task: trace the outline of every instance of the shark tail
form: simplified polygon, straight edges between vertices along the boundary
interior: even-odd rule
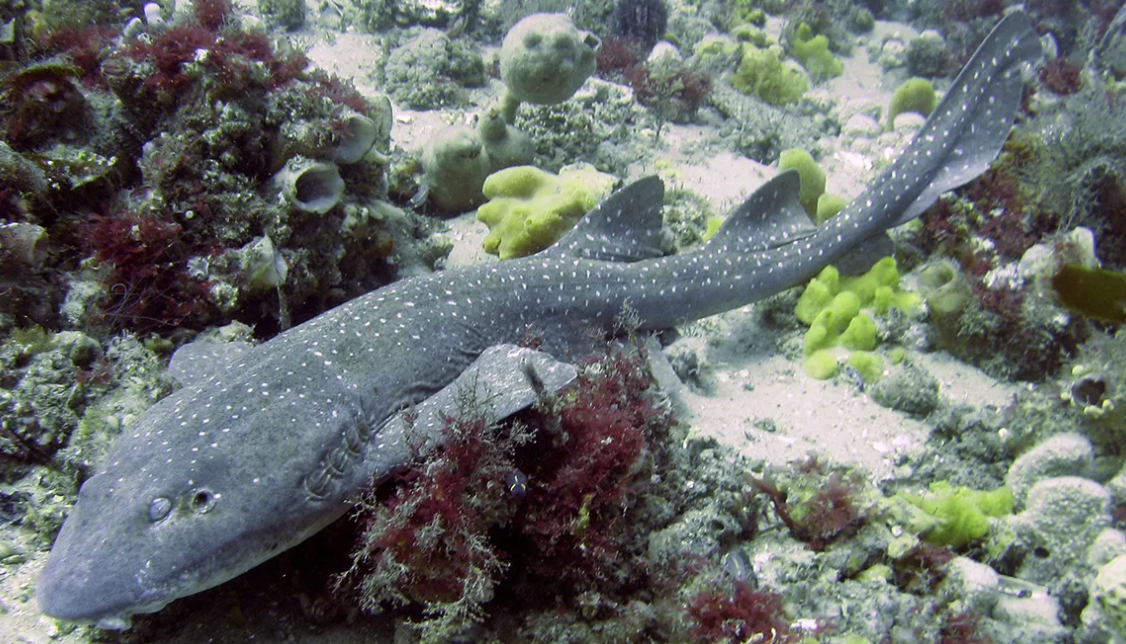
[[[799,179],[794,171],[780,173],[753,193],[728,219],[707,245],[712,251],[754,252],[795,245],[798,254],[817,248],[812,264],[821,266],[829,262],[843,262],[842,271],[865,270],[875,259],[891,253],[890,240],[883,231],[921,216],[942,193],[967,183],[987,170],[1005,143],[1022,98],[1023,86],[1022,69],[1041,54],[1041,46],[1027,15],[1018,11],[1007,15],[985,39],[915,137],[893,164],[841,212],[818,228],[813,225],[798,200]]]
[[[896,161],[856,202],[863,206],[870,202],[898,201],[899,216],[880,227],[887,228],[915,219],[936,202],[942,193],[965,184],[985,172],[1000,152],[1008,136],[1023,95],[1023,71],[1042,54],[1041,44],[1026,13],[1018,11],[1005,16],[989,34],[953,82],[950,88],[912,141]]]

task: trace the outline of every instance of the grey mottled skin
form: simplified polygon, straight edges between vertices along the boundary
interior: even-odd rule
[[[37,584],[37,598],[44,613],[64,619],[98,622],[102,627],[127,627],[132,614],[156,611],[173,600],[222,583],[308,537],[344,513],[357,490],[395,470],[410,458],[402,423],[388,423],[394,415],[446,386],[489,346],[518,340],[530,325],[565,347],[590,327],[608,327],[627,301],[649,328],[662,328],[737,307],[801,283],[843,254],[919,214],[943,192],[984,172],[1003,145],[1022,94],[1021,67],[1039,54],[1039,44],[1023,13],[1007,17],[986,41],[912,143],[888,171],[832,221],[813,229],[797,201],[797,175],[786,172],[765,185],[737,210],[707,245],[694,253],[660,258],[657,251],[663,188],[658,178],[642,179],[615,194],[593,211],[555,247],[532,257],[405,280],[351,301],[238,356],[207,380],[183,388],[154,406],[117,441],[103,469],[84,484]]]

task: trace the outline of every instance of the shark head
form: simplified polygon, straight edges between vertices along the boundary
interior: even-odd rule
[[[230,501],[221,482],[225,477],[219,471],[228,465],[221,460],[210,460],[188,477],[181,476],[174,463],[145,477],[121,476],[122,461],[94,476],[82,486],[77,503],[64,525],[36,587],[37,600],[43,613],[67,621],[93,622],[103,629],[128,629],[133,614],[156,612],[175,599],[221,582],[229,577],[225,562],[205,540],[222,532],[216,529]],[[192,561],[192,552],[208,557],[206,561]]]
[[[359,407],[349,404],[348,389],[330,388],[337,379],[316,371],[276,382],[278,389],[262,390],[263,372],[278,372],[278,362],[246,360],[244,376],[229,383],[213,379],[179,391],[150,409],[115,445],[106,466],[83,484],[76,504],[58,536],[35,590],[43,613],[67,621],[92,622],[105,629],[128,629],[133,615],[158,611],[174,600],[216,586],[310,537],[347,511],[350,494],[402,466],[423,443],[434,444],[445,419],[462,405],[469,390],[495,422],[536,402],[538,389],[526,374],[535,371],[535,385],[556,392],[575,378],[575,369],[544,354],[508,345],[489,348],[451,383],[412,408],[413,421],[394,414],[375,431],[368,431]],[[174,359],[172,371],[188,371]]]
[[[82,485],[77,501],[58,536],[35,590],[42,613],[64,620],[95,623],[102,628],[127,629],[133,614],[155,612],[174,600],[221,584],[312,535],[346,511],[346,504],[331,496],[308,493],[308,475],[322,467],[325,437],[341,436],[355,418],[338,396],[319,395],[320,405],[309,402],[310,396],[281,396],[269,391],[270,405],[262,405],[263,392],[248,384],[249,376],[208,388],[184,388],[154,406],[119,437],[101,470]],[[318,441],[301,440],[298,427],[323,427]]]

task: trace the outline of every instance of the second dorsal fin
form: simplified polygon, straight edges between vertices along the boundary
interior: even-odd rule
[[[724,223],[706,245],[712,249],[724,247],[739,252],[746,252],[766,250],[794,242],[815,232],[815,227],[799,200],[800,179],[796,170],[789,170],[774,177],[759,188],[728,216]]]
[[[664,184],[658,176],[649,176],[638,180],[617,191],[590,211],[557,243],[537,255],[537,257],[577,258],[602,261],[631,262],[658,257],[663,254],[661,247],[662,210],[664,199]]]

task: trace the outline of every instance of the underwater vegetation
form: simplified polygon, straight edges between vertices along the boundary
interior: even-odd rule
[[[8,220],[40,226],[41,259],[19,278],[51,299],[69,299],[68,322],[100,326],[105,334],[122,330],[167,334],[177,329],[199,329],[237,319],[257,324],[266,335],[388,281],[396,273],[387,260],[394,255],[413,263],[434,262],[440,250],[413,255],[414,224],[406,214],[375,213],[358,202],[380,194],[383,159],[376,151],[388,149],[391,109],[385,100],[363,98],[348,82],[311,68],[303,53],[276,47],[265,31],[244,28],[226,0],[200,0],[172,21],[155,14],[136,20],[127,33],[103,25],[47,24],[38,28],[36,59],[0,74],[0,142],[5,172],[0,182]],[[47,285],[36,277],[52,270],[78,271],[70,284]],[[32,315],[28,303],[11,302],[15,316]],[[55,326],[54,316],[35,313],[34,321]],[[57,251],[71,247],[87,253],[84,258]]]
[[[1126,265],[1120,87],[1087,67],[1085,24],[1108,25],[1115,2],[1029,2],[1041,25],[1057,25],[1062,55],[1041,65],[1028,113],[994,169],[940,204],[901,241],[927,259],[918,272],[932,343],[1003,378],[1030,380],[1005,410],[970,410],[953,405],[933,377],[932,401],[910,412],[933,428],[925,455],[898,460],[895,480],[875,489],[864,473],[812,458],[789,469],[764,469],[677,425],[636,343],[586,359],[576,387],[503,425],[485,423],[470,400],[445,425],[443,446],[361,500],[350,566],[325,601],[338,620],[352,607],[393,614],[425,641],[466,641],[503,631],[511,641],[648,642],[880,641],[851,633],[891,633],[902,641],[955,643],[1029,641],[1041,625],[1004,622],[1033,604],[1011,575],[1037,580],[1035,597],[1060,597],[1054,634],[1087,628],[1088,642],[1123,626],[1124,565],[1105,526],[1122,526],[1126,484],[1106,480],[1120,457],[1126,390],[1123,342],[1101,324],[1122,322],[1121,272]],[[408,211],[383,203],[391,145],[389,104],[361,95],[348,82],[311,68],[303,55],[238,17],[228,1],[204,0],[162,23],[36,23],[34,44],[0,73],[0,335],[0,454],[15,474],[52,462],[72,479],[44,477],[43,489],[63,500],[132,413],[168,390],[158,357],[197,331],[241,319],[261,338],[412,270],[432,269],[446,249],[425,239],[433,226]],[[782,48],[757,45],[751,26],[787,19],[809,71],[832,77],[842,41],[829,26],[853,25],[850,3],[733,2],[742,30],[729,44],[697,47],[689,34],[721,25],[705,3],[666,3],[622,0],[599,28],[577,21],[601,37],[599,76],[630,88],[637,104],[608,116],[605,97],[522,108],[519,139],[502,103],[481,110],[466,153],[478,162],[516,150],[552,171],[607,142],[599,169],[621,164],[639,123],[691,122],[701,114],[743,132],[755,157],[770,161],[795,144],[819,154],[814,136],[840,126],[805,96],[807,78]],[[399,71],[421,61],[398,50],[443,52],[442,82],[409,97],[419,107],[462,106],[484,67],[468,34],[493,22],[418,10],[428,3],[368,3],[366,26],[400,30],[386,44]],[[949,65],[1006,9],[1003,2],[933,2],[948,29]],[[1101,269],[1079,264],[1016,280],[1020,260],[1043,250],[1057,263],[1073,257],[1067,234],[1080,224],[1096,232]],[[892,370],[880,358],[831,370],[863,396],[911,365],[899,346]],[[50,536],[61,521],[64,506],[4,493],[29,528]],[[871,349],[888,323],[849,309],[850,338]],[[693,57],[646,59],[653,43],[668,36]],[[901,262],[881,295],[882,316],[914,259]],[[867,17],[894,18],[905,2],[863,2]],[[302,3],[262,2],[274,25],[300,20],[279,10]],[[1040,443],[1061,432],[1082,432],[1087,438]],[[746,111],[719,109],[734,91]],[[747,109],[771,123],[756,131]],[[504,144],[482,154],[497,129]],[[1079,619],[1088,603],[1104,617]],[[417,74],[395,80],[417,88]]]
[[[769,589],[755,590],[746,583],[737,581],[733,591],[726,588],[701,592],[691,599],[687,611],[692,624],[692,641],[697,643],[753,641],[757,638],[781,643],[802,641],[798,633],[791,633],[781,596]]]
[[[713,81],[709,74],[692,69],[690,65],[671,55],[660,56],[653,60],[646,58],[646,48],[642,42],[628,38],[606,38],[598,57],[598,75],[604,79],[625,84],[632,88],[637,102],[651,110],[658,122],[658,130],[663,123],[668,121],[679,123],[691,122],[699,109],[705,105]]]
[[[816,551],[823,551],[834,541],[852,536],[868,521],[868,511],[858,505],[859,497],[859,485],[855,475],[840,471],[826,472],[813,456],[799,467],[801,472],[810,476],[792,491],[782,491],[768,476],[750,479],[751,484],[760,492],[768,497],[776,514],[794,538],[807,543],[810,549]],[[799,498],[791,499],[791,492]]]
[[[631,491],[662,464],[657,441],[675,421],[652,394],[644,347],[639,343],[620,349],[608,347],[605,354],[583,360],[577,385],[554,399],[541,401],[538,413],[502,427],[489,426],[473,409],[484,401],[467,401],[457,416],[447,419],[442,447],[399,477],[391,493],[376,490],[364,500],[361,521],[364,530],[353,556],[353,566],[341,579],[341,586],[358,595],[361,606],[376,613],[385,605],[421,604],[425,620],[417,624],[427,642],[456,634],[482,619],[509,570],[533,585],[518,592],[526,602],[551,602],[556,595],[571,603],[593,587],[612,596],[646,577],[629,518],[642,500]]]

